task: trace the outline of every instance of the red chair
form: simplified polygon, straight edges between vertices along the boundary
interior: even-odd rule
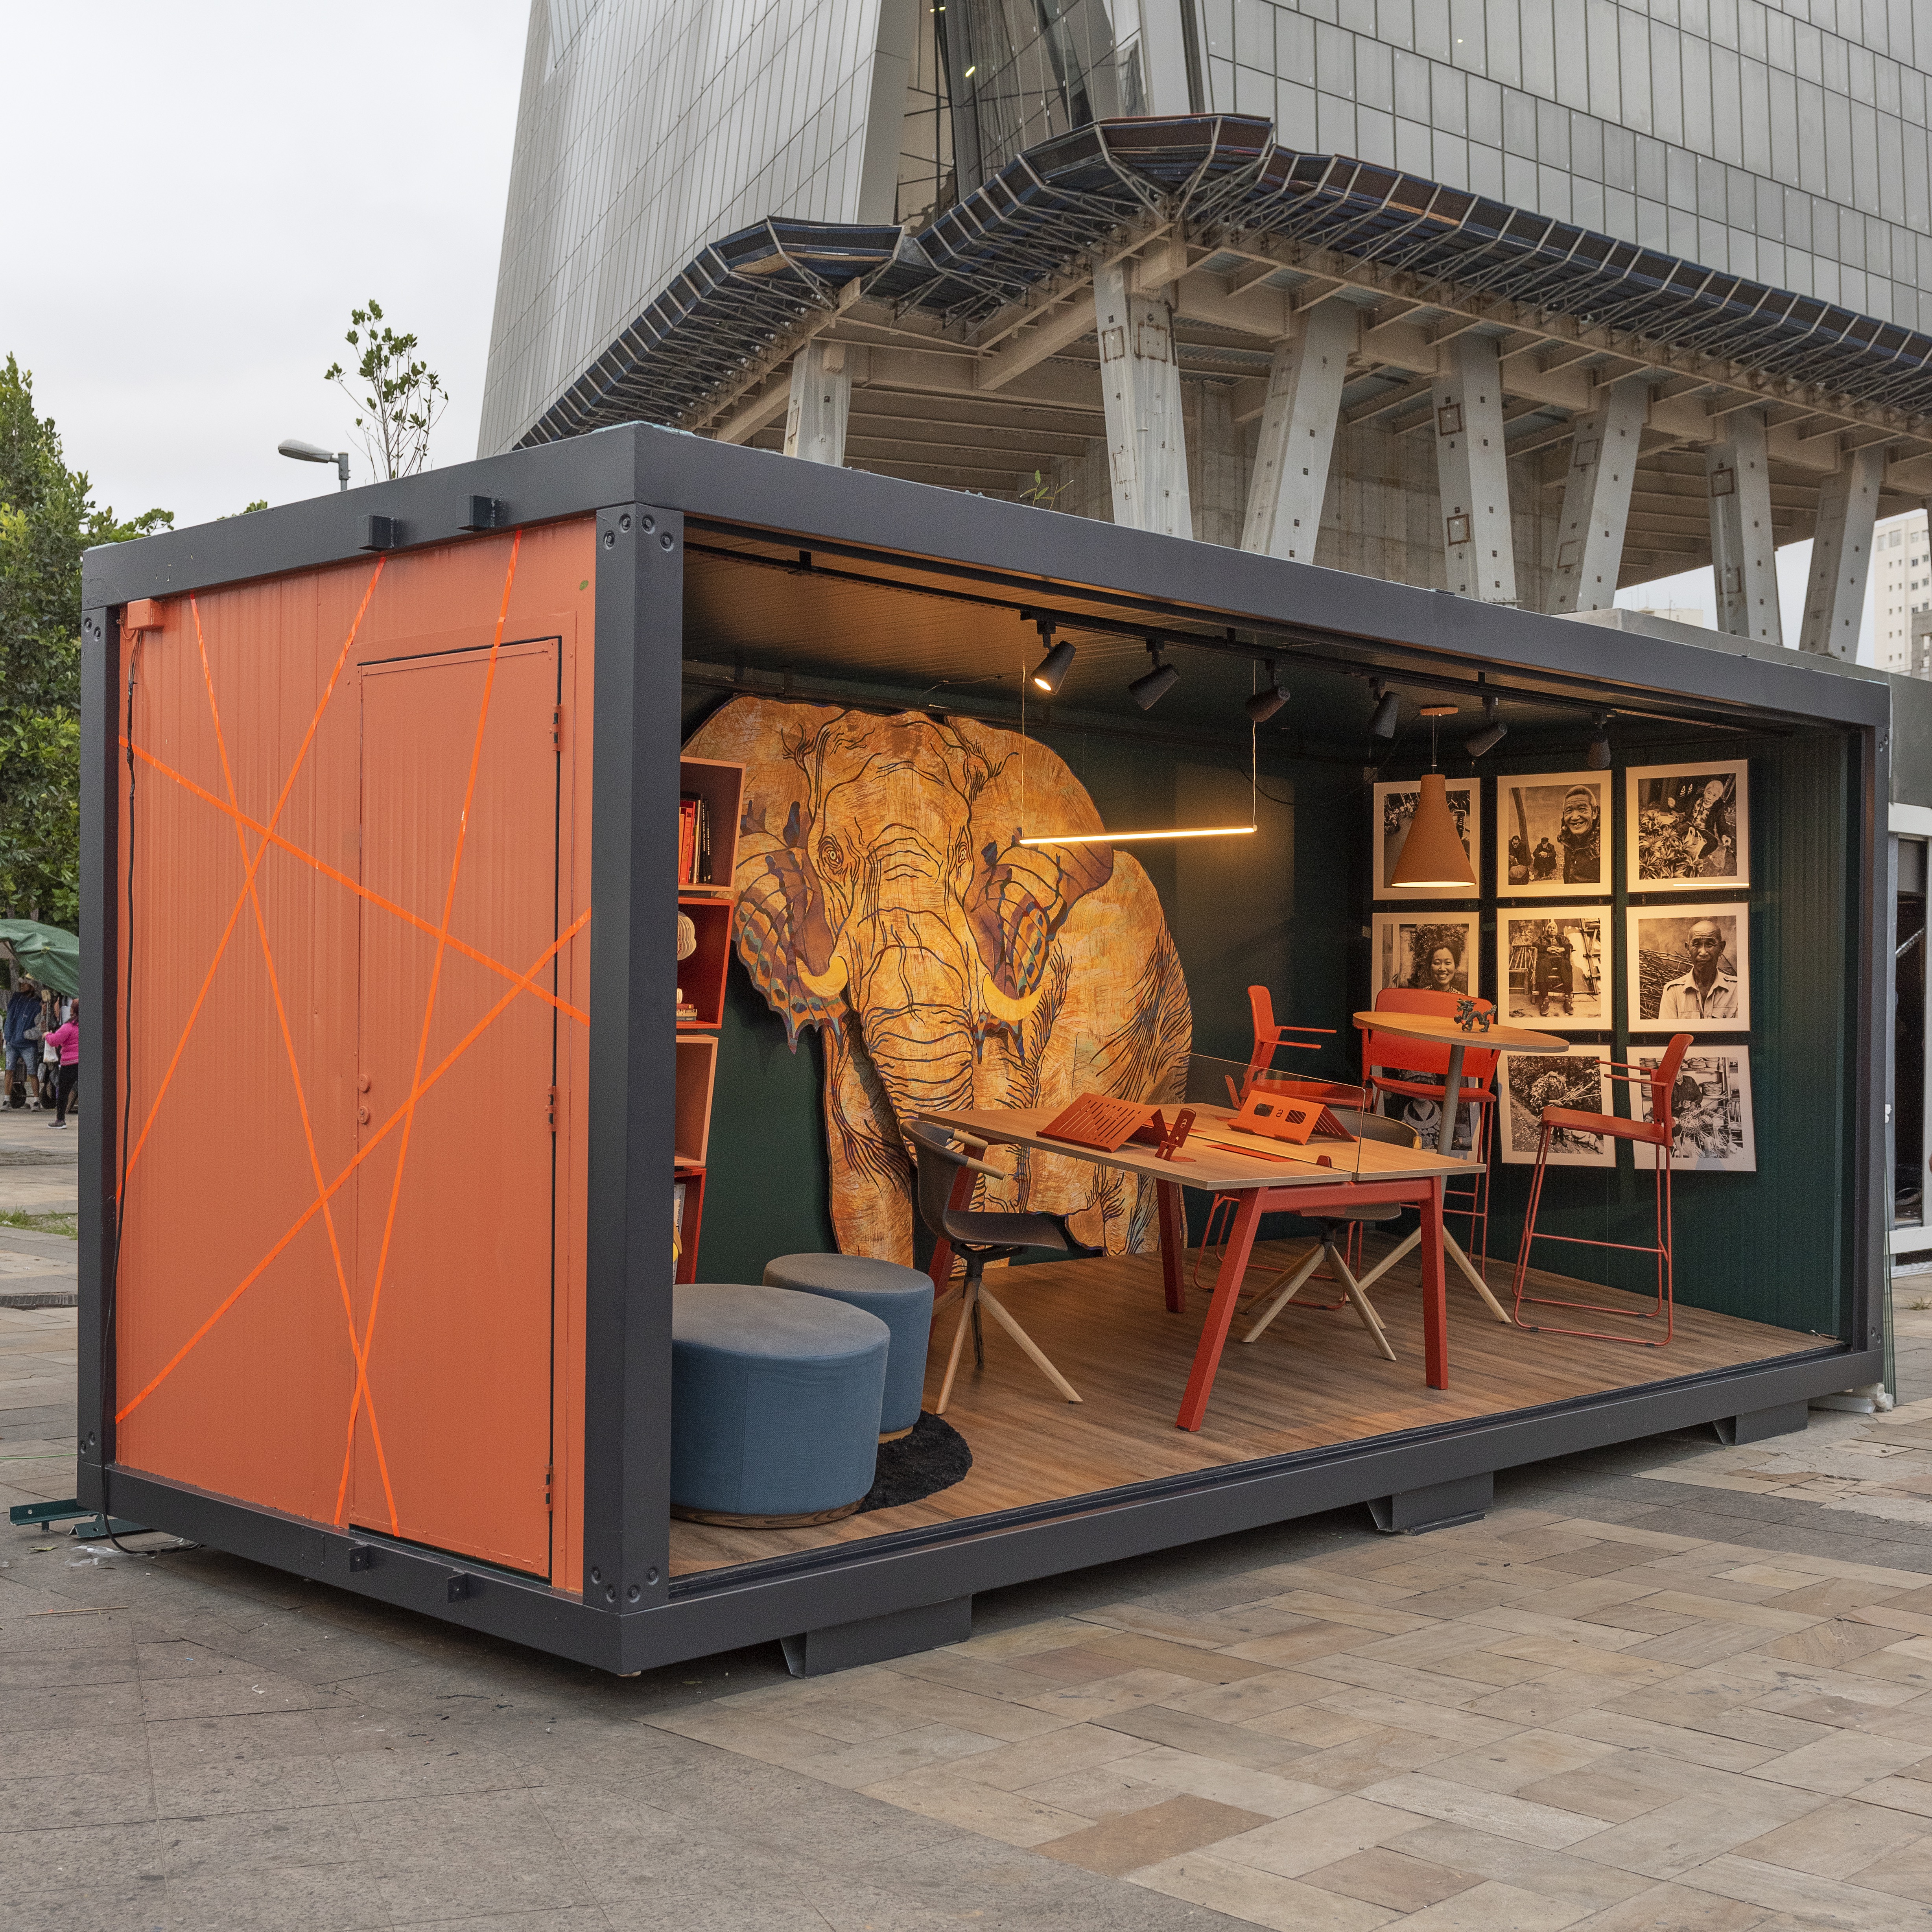
[[[1271,1067],[1275,1050],[1285,1046],[1311,1051],[1319,1051],[1316,1041],[1288,1039],[1291,1034],[1319,1034],[1333,1036],[1335,1029],[1277,1024],[1274,1015],[1270,993],[1266,986],[1254,985],[1248,988],[1254,1036],[1248,1071],[1250,1080]]]
[[[1670,1152],[1673,1138],[1672,1096],[1675,1080],[1693,1036],[1680,1034],[1672,1037],[1657,1066],[1646,1070],[1624,1063],[1605,1062],[1606,1078],[1650,1088],[1652,1118],[1648,1121],[1566,1108],[1549,1108],[1543,1113],[1539,1147],[1514,1282],[1516,1323],[1534,1332],[1571,1335],[1646,1347],[1667,1346],[1675,1333]],[[1548,1234],[1538,1237],[1534,1232],[1552,1134],[1565,1130],[1652,1145],[1656,1175],[1658,1239],[1654,1245],[1623,1244]],[[1633,1310],[1592,1303],[1528,1296],[1524,1292],[1532,1244],[1536,1238],[1652,1254],[1656,1257],[1656,1300],[1649,1310]],[[1577,1309],[1618,1318],[1651,1321],[1663,1316],[1666,1325],[1662,1338],[1525,1323],[1521,1313],[1524,1305]]]
[[[1487,1202],[1491,1141],[1496,1110],[1493,1080],[1500,1055],[1472,1046],[1466,1052],[1458,1118],[1472,1109],[1472,1163],[1468,1177],[1452,1181],[1445,1189],[1444,1215],[1468,1220],[1469,1232],[1466,1249],[1478,1273],[1486,1272]],[[1363,1034],[1363,1083],[1372,1093],[1421,1099],[1441,1105],[1445,1102],[1449,1046],[1370,1032]],[[1463,995],[1422,988],[1390,987],[1377,993],[1374,1010],[1456,1015]],[[1478,1000],[1478,1010],[1494,1012],[1491,1002]],[[1436,1074],[1435,1082],[1415,1076]]]

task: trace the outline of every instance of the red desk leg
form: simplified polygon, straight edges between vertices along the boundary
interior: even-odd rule
[[[1256,1187],[1243,1193],[1217,1276],[1214,1295],[1177,1420],[1178,1428],[1196,1432],[1201,1428],[1222,1352],[1228,1334],[1261,1213],[1264,1189]]]
[[[1422,1210],[1420,1256],[1426,1384],[1432,1389],[1445,1389],[1448,1387],[1446,1329],[1446,1292],[1443,1222],[1444,1182],[1438,1178],[1433,1184],[1430,1198]]]
[[[1184,1274],[1185,1220],[1180,1184],[1162,1180],[1156,1183],[1166,1309],[1171,1312],[1185,1312],[1186,1289]]]

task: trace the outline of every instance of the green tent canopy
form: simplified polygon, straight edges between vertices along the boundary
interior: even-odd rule
[[[76,996],[80,990],[79,941],[75,934],[30,920],[0,920],[0,952],[10,957],[17,974],[25,973],[62,995]]]

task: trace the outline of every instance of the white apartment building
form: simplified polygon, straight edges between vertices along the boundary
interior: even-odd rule
[[[1873,564],[1873,621],[1875,664],[1880,669],[1922,674],[1915,670],[1913,645],[1914,614],[1932,611],[1932,539],[1928,539],[1928,513],[1921,510],[1879,525],[1874,532]]]

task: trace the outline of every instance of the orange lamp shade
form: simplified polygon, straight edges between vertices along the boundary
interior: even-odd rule
[[[1420,796],[1405,840],[1390,876],[1394,886],[1474,891],[1478,885],[1469,856],[1457,833],[1454,818],[1447,802],[1444,777],[1439,772],[1430,772],[1421,777]]]

